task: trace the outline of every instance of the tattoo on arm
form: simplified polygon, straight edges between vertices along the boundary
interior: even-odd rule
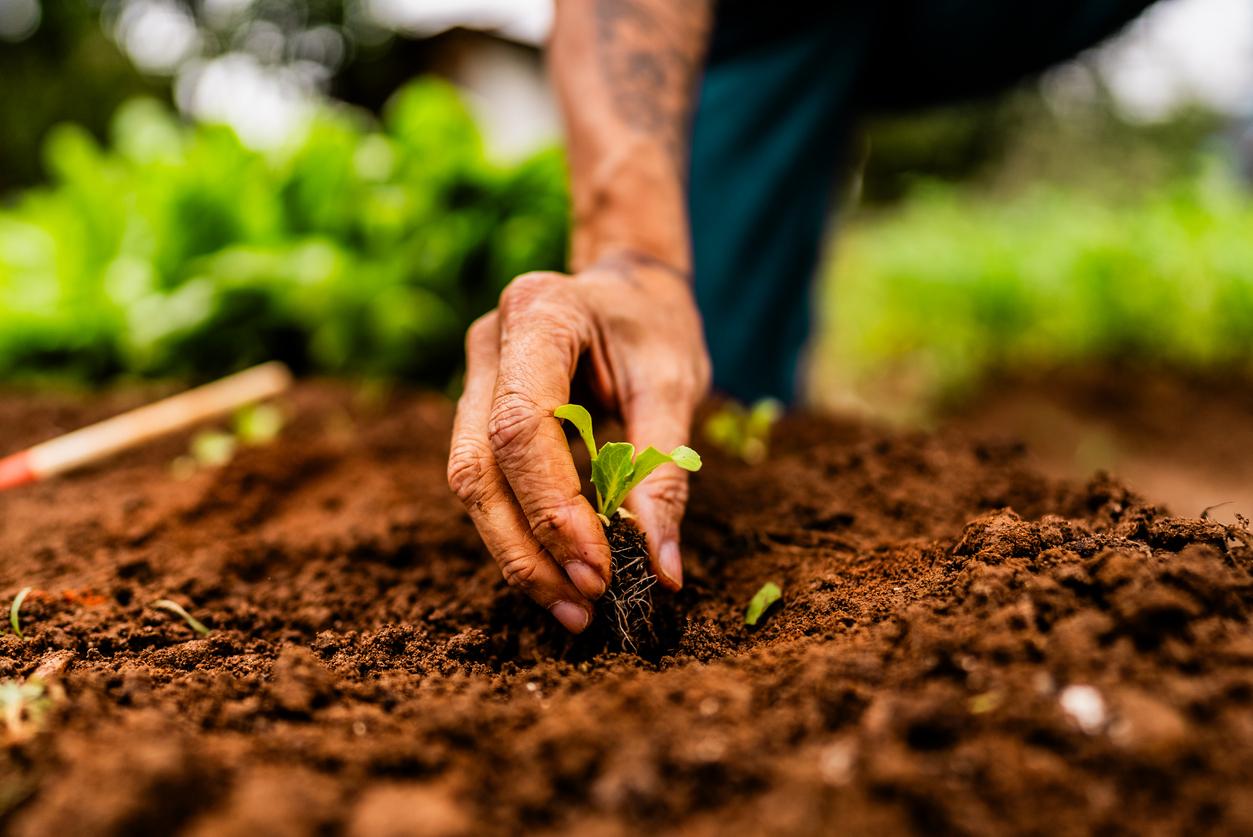
[[[595,0],[597,48],[601,69],[611,93],[615,109],[627,125],[634,131],[660,137],[678,166],[684,161],[696,85],[707,43],[712,14],[712,0]]]

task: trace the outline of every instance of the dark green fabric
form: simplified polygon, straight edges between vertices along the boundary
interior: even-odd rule
[[[859,116],[868,111],[917,107],[994,92],[1100,41],[1145,9],[1152,0],[900,0],[889,2],[770,3],[722,0],[694,122],[689,195],[697,296],[704,320],[718,390],[744,401],[770,396],[793,402],[799,392],[800,359],[810,331],[812,281],[850,133]]]

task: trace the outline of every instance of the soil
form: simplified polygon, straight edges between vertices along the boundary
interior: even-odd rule
[[[1115,364],[1064,367],[1017,373],[989,382],[975,398],[957,402],[940,417],[943,425],[986,437],[1011,436],[1028,444],[1035,466],[1048,475],[1065,478],[1085,477],[1096,470],[1112,471],[1150,499],[1181,513],[1234,523],[1238,515],[1253,517],[1253,384],[1247,369],[1200,371],[1126,362]]]
[[[1166,515],[1111,479],[1074,483],[1044,476],[1017,444],[982,442],[964,432],[896,433],[831,419],[786,418],[767,462],[753,468],[705,450],[684,529],[686,587],[654,604],[673,621],[653,655],[616,652],[567,638],[549,616],[504,586],[444,481],[450,404],[439,398],[401,393],[371,407],[338,385],[302,384],[284,404],[294,419],[272,446],[243,450],[231,464],[178,481],[168,465],[188,444],[177,437],[58,481],[0,494],[0,600],[33,585],[21,616],[26,639],[0,634],[0,679],[59,669],[55,702],[36,735],[0,741],[0,830],[12,834],[603,834],[1164,833],[1253,832],[1253,549],[1243,527]],[[0,400],[0,451],[14,449],[142,399],[134,394],[101,398],[13,395]],[[769,580],[783,587],[783,599],[754,630],[742,625],[748,599]],[[203,638],[173,614],[147,606],[159,597],[177,600],[212,630]]]

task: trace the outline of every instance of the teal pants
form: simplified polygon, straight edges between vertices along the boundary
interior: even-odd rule
[[[940,103],[992,93],[1041,70],[1107,37],[1150,5],[1152,0],[834,0],[828,2],[721,0],[693,128],[689,208],[692,227],[696,290],[713,362],[715,389],[746,402],[769,396],[791,403],[799,393],[800,360],[810,332],[813,278],[851,132],[861,115]]]

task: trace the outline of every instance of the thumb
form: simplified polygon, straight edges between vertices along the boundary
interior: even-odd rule
[[[632,491],[625,504],[636,517],[647,539],[653,571],[664,586],[677,591],[683,584],[682,560],[679,545],[679,529],[688,499],[688,473],[676,466],[668,463],[659,467]],[[687,444],[693,409],[689,407],[673,403],[659,403],[650,399],[638,401],[625,411],[628,439],[639,451],[650,445],[667,452],[679,445]]]

